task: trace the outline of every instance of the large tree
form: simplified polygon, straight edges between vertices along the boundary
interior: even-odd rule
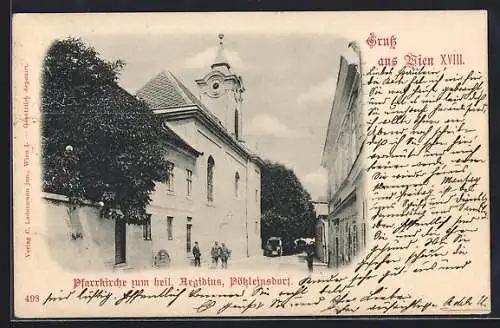
[[[280,164],[267,161],[261,171],[261,185],[262,237],[263,241],[273,236],[282,237],[284,243],[289,245],[294,239],[314,236],[316,215],[310,194],[304,188],[299,180],[293,171]]]
[[[100,58],[96,50],[79,39],[69,38],[53,42],[44,59],[42,88],[43,189],[48,192],[66,195],[75,203],[84,200],[103,202],[107,208],[105,212],[111,217],[124,219],[130,223],[140,223],[145,217],[145,209],[151,200],[150,193],[154,190],[155,182],[164,179],[166,174],[166,164],[164,160],[164,151],[160,144],[161,136],[161,123],[146,104],[128,93],[117,84],[120,72],[125,63],[120,60],[111,62]]]

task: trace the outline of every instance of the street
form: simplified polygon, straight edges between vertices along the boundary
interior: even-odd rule
[[[303,257],[298,254],[294,254],[296,255],[280,256],[274,257],[258,256],[233,260],[234,261],[228,260],[228,267],[230,271],[232,269],[237,270],[256,270],[263,269],[272,271],[283,272],[291,271],[308,273],[307,265]],[[315,260],[314,267],[314,272],[321,272],[328,269],[325,264],[317,263]]]

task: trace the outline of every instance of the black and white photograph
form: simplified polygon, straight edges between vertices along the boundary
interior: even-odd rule
[[[61,266],[74,270],[146,270],[154,268],[180,268],[188,266],[218,269],[242,268],[309,271],[349,265],[366,244],[365,206],[360,152],[364,143],[361,99],[360,50],[357,42],[329,36],[315,37],[296,35],[279,36],[228,34],[222,31],[217,34],[142,37],[122,35],[106,36],[72,36],[54,41],[47,50],[43,64],[42,97],[43,197],[51,233],[47,238],[51,253]]]

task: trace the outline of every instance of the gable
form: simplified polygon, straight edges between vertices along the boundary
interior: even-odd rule
[[[186,141],[179,135],[170,128],[167,124],[163,124],[162,128],[163,130],[162,131],[168,142],[170,144],[177,148],[181,149],[190,154],[196,157],[197,157],[204,154],[202,152],[198,150]]]

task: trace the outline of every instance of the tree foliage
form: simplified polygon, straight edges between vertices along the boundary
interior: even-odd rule
[[[264,241],[273,236],[282,237],[285,243],[289,243],[298,238],[314,236],[316,215],[310,194],[304,188],[293,171],[280,164],[267,162],[261,170],[261,184],[262,238]]]
[[[132,223],[139,223],[145,216],[145,209],[151,200],[150,193],[154,190],[155,182],[164,179],[166,175],[166,163],[164,159],[164,151],[160,144],[161,136],[161,123],[154,115],[145,103],[130,95],[117,84],[120,72],[125,64],[120,60],[112,62],[101,59],[95,50],[78,39],[70,38],[54,42],[48,50],[44,59],[42,88],[43,189],[48,192],[66,195],[75,203],[84,199],[104,202],[110,216],[124,219]]]

